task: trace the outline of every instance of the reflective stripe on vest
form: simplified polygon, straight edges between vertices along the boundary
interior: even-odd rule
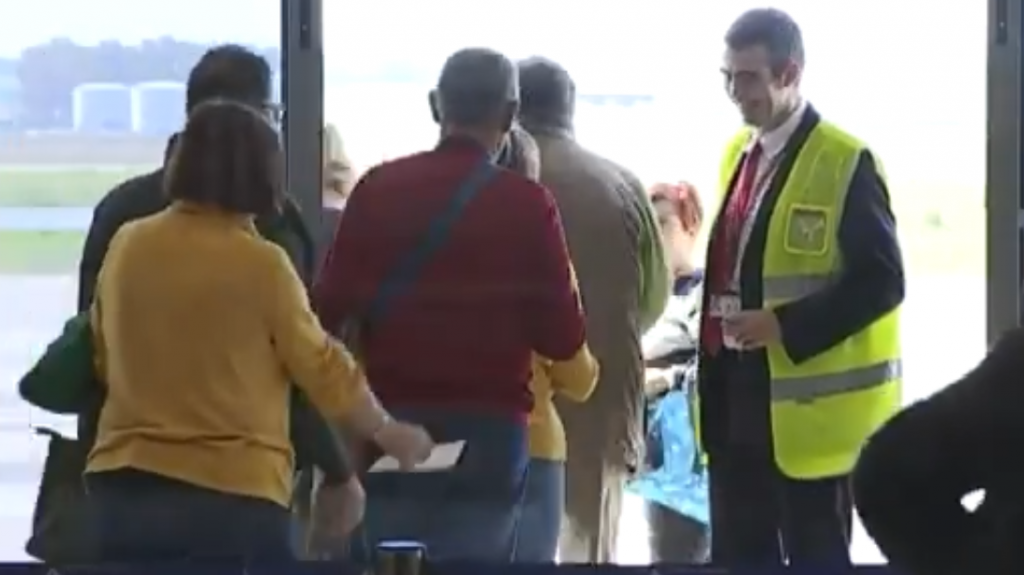
[[[835,373],[811,376],[783,377],[773,378],[771,390],[772,401],[792,401],[800,403],[807,403],[823,397],[864,390],[885,384],[892,380],[902,378],[902,362],[897,359]]]
[[[856,368],[842,372],[810,376],[786,377],[774,377],[771,395],[773,401],[809,402],[817,398],[844,393],[868,389],[902,377],[902,363],[897,359]],[[830,286],[834,280],[831,276],[807,274],[799,275],[767,277],[763,279],[763,298],[767,301],[790,301],[798,299]]]
[[[800,275],[774,276],[763,278],[763,300],[768,301],[789,301],[801,298],[827,287],[833,282],[831,276],[824,276],[816,274],[802,274]]]

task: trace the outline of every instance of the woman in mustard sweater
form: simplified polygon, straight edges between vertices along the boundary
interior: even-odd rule
[[[408,466],[426,459],[433,445],[423,429],[393,421],[378,403],[349,353],[323,330],[310,309],[304,286],[284,251],[256,233],[254,217],[280,207],[283,155],[277,131],[257,108],[218,99],[194,106],[167,169],[165,188],[173,203],[165,211],[124,225],[115,236],[104,259],[90,313],[99,375],[107,392],[85,478],[92,505],[100,561],[133,563],[198,559],[281,561],[290,558],[290,511],[294,457],[288,435],[288,409],[291,381],[303,389],[322,413],[378,445]],[[336,529],[342,492],[326,486],[318,493],[314,520],[327,532]]]
[[[556,393],[572,401],[584,402],[594,390],[599,368],[585,345],[576,356],[568,361],[554,362],[540,356],[534,357],[531,387],[534,399],[534,407],[529,419],[529,440],[531,459],[522,513],[519,524],[515,561],[529,563],[546,563],[555,561],[564,505],[564,464],[567,454],[566,440],[563,425],[553,401]],[[539,151],[531,136],[523,130],[513,128],[498,162],[533,179],[538,179],[540,170]]]

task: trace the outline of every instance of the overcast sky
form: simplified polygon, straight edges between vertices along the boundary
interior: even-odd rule
[[[452,0],[323,0],[327,69],[345,63],[399,60],[427,67],[437,66],[450,51],[473,44],[495,47],[517,57],[541,53],[564,61],[584,83],[638,84],[689,83],[697,70],[715,75],[720,60],[722,35],[729,22],[745,9],[767,4],[756,0]],[[985,6],[980,0],[867,0],[839,3],[816,0],[777,0],[774,5],[790,11],[804,27],[810,64],[809,82],[841,77],[835,70],[854,67],[882,69],[882,74],[916,74],[925,77],[953,63],[969,62],[976,68],[984,68]],[[128,43],[166,35],[200,42],[239,42],[266,45],[279,43],[281,0],[11,0],[0,23],[0,56],[15,56],[23,47],[62,35],[87,44],[114,38]]]
[[[630,91],[656,94],[687,109],[669,130],[685,127],[685,137],[726,133],[737,119],[724,96],[719,74],[724,29],[741,11],[770,3],[755,0],[426,0],[324,0],[325,68],[375,66],[377,62],[398,61],[427,70],[438,68],[446,54],[468,45],[491,46],[516,57],[540,54],[556,58],[568,66],[583,91],[602,93]],[[831,2],[820,0],[776,0],[773,5],[789,11],[803,27],[807,49],[806,93],[830,118],[858,126],[858,134],[893,154],[906,155],[900,166],[914,165],[922,171],[935,165],[972,167],[952,171],[975,174],[983,159],[987,21],[985,3],[979,0],[861,0],[857,2]],[[87,44],[111,38],[127,42],[168,35],[193,41],[278,44],[280,31],[280,0],[7,0],[8,9],[0,20],[0,56],[15,56],[23,47],[62,35]],[[951,139],[959,145],[943,147],[941,158],[918,153],[914,142]]]

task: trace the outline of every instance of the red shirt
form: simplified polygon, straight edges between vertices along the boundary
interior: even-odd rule
[[[530,359],[533,351],[554,360],[570,359],[585,342],[584,325],[570,278],[570,265],[559,213],[551,195],[543,186],[503,169],[471,201],[415,281],[392,301],[363,344],[365,367],[372,388],[385,405],[432,404],[489,408],[525,417],[532,408]],[[347,203],[322,274],[314,289],[314,306],[324,326],[331,330],[366,307],[384,277],[423,235],[431,220],[443,210],[486,151],[468,139],[448,138],[434,150],[391,161],[374,168],[360,180]]]

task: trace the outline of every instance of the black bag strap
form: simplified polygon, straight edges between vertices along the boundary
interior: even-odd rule
[[[430,258],[441,248],[448,237],[455,223],[471,200],[492,180],[499,170],[488,155],[483,159],[461,183],[452,198],[442,211],[432,220],[423,236],[408,253],[404,255],[385,277],[367,307],[362,319],[364,325],[368,325],[381,319],[392,301],[413,283]]]

